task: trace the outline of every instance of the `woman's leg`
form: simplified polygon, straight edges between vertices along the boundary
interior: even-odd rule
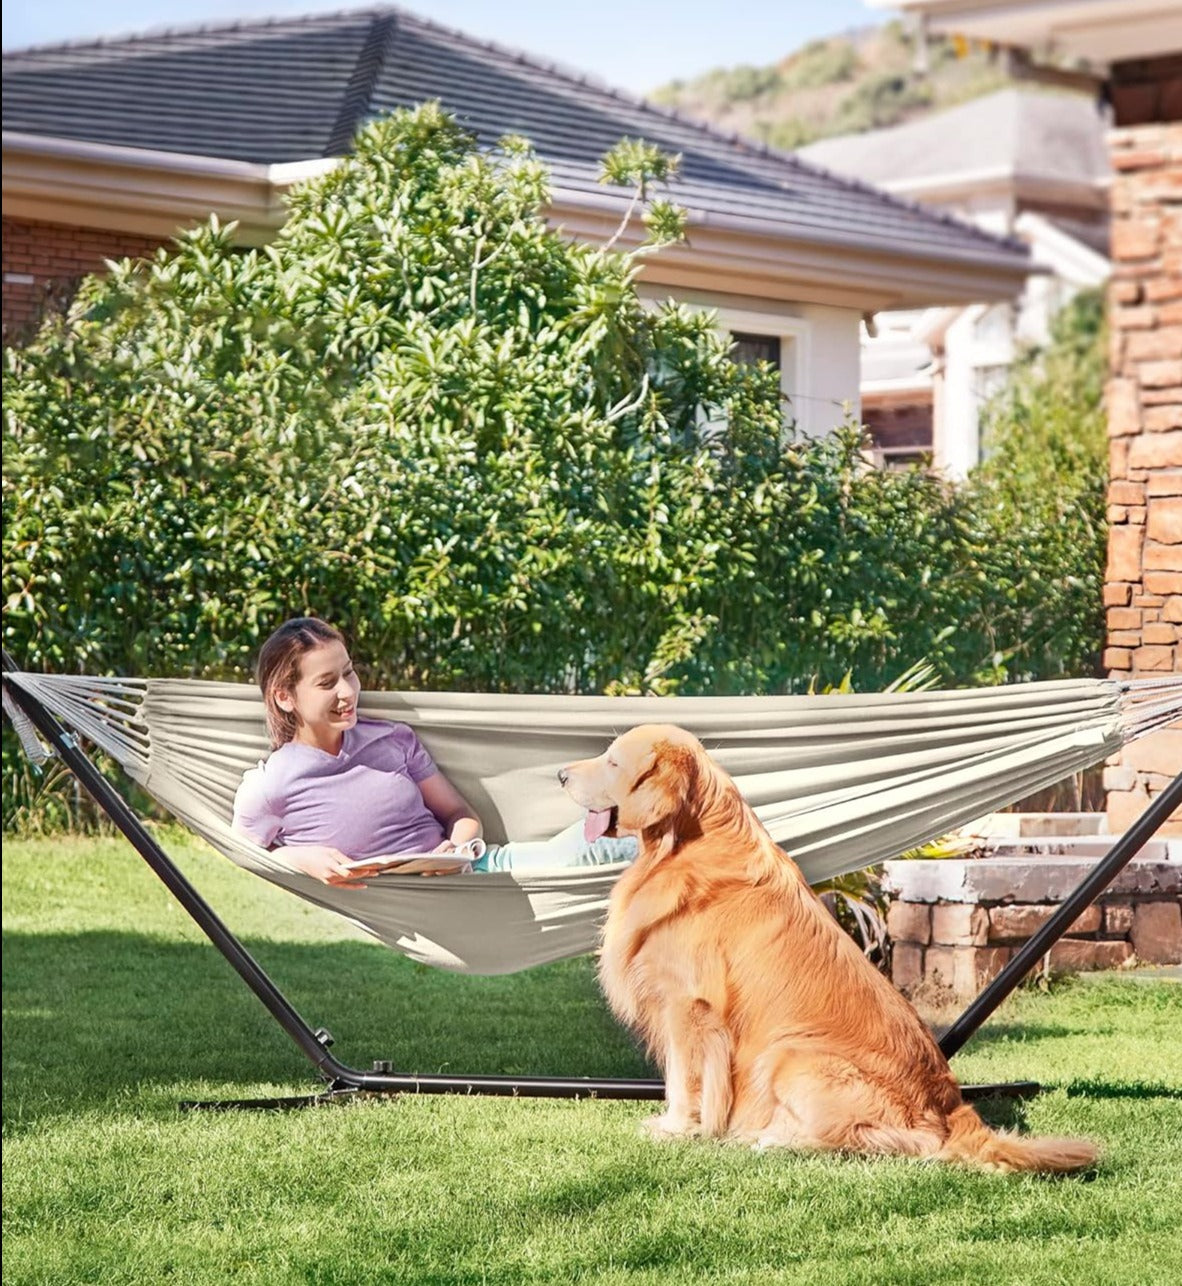
[[[475,871],[532,870],[579,866],[591,866],[630,862],[637,856],[638,844],[635,837],[602,837],[592,842],[585,840],[583,830],[584,824],[582,819],[547,841],[521,841],[489,846],[484,856],[472,865]]]

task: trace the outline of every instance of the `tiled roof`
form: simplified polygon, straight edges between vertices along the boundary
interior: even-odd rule
[[[384,7],[300,18],[157,32],[93,43],[43,46],[3,54],[3,127],[9,131],[144,149],[272,164],[343,154],[358,126],[375,113],[436,98],[488,144],[509,131],[526,135],[554,169],[555,186],[565,192],[606,195],[596,181],[598,157],[623,136],[640,137],[683,155],[682,180],[672,194],[696,223],[740,223],[756,233],[1019,270],[1025,261],[1025,248],[886,195],[874,189],[608,89],[592,80],[422,20],[399,9]]]
[[[918,120],[879,130],[822,140],[801,150],[802,157],[840,172],[889,186],[895,182],[925,179],[951,180],[965,173],[999,172],[1022,178],[1057,180],[1098,187],[1109,179],[1110,169],[1104,138],[1105,125],[1094,101],[1080,95],[1006,89]]]

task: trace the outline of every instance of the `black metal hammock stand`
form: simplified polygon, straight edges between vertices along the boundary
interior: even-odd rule
[[[310,1026],[149,833],[136,814],[88,759],[77,739],[39,699],[7,676],[21,673],[6,651],[4,657],[6,708],[26,717],[50,748],[74,774],[311,1063],[326,1085],[320,1092],[305,1096],[183,1104],[185,1108],[223,1110],[245,1108],[275,1109],[347,1101],[366,1095],[453,1093],[503,1096],[661,1100],[665,1091],[662,1081],[654,1079],[456,1075],[422,1075],[397,1072],[392,1060],[376,1060],[369,1071],[347,1066],[328,1052],[333,1040],[328,1030]],[[1182,806],[1182,772],[1152,802],[1060,906],[956,1020],[938,1043],[947,1057],[955,1054],[1174,812]],[[1006,1084],[961,1086],[965,1099],[976,1100],[996,1095],[1023,1097],[1039,1092],[1038,1082],[1025,1081]]]

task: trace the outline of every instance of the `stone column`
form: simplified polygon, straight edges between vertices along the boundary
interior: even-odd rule
[[[1113,274],[1109,289],[1110,379],[1107,391],[1110,442],[1109,549],[1104,596],[1108,624],[1104,665],[1112,677],[1141,677],[1182,673],[1182,123],[1137,125],[1114,130],[1109,137],[1114,173],[1112,193],[1112,240]],[[1182,767],[1182,731],[1168,730],[1127,747],[1105,770],[1110,830],[1122,831]],[[1182,835],[1182,814],[1175,813],[1164,833]]]

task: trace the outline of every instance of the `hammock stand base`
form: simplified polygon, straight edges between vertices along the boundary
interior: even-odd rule
[[[181,1103],[183,1110],[278,1110],[355,1101],[361,1097],[410,1093],[452,1093],[515,1097],[586,1098],[660,1101],[664,1096],[664,1083],[656,1079],[459,1076],[398,1074],[387,1060],[377,1061],[369,1072],[349,1067],[330,1054],[331,1033],[310,1026],[149,833],[135,812],[92,764],[73,735],[35,697],[12,684],[4,688],[55,751],[313,1065],[328,1086],[316,1095],[263,1099]],[[1182,802],[1182,772],[1152,802],[1060,906],[956,1020],[938,1043],[947,1058],[958,1051],[1077,918],[1104,890]],[[961,1086],[963,1096],[970,1101],[994,1097],[1024,1098],[1039,1093],[1038,1082],[1021,1082]],[[16,670],[14,660],[4,651],[4,670]]]

